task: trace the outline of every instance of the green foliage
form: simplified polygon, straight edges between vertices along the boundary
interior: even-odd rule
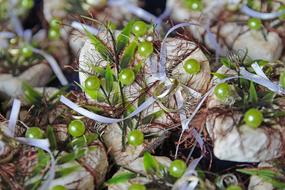
[[[117,45],[116,47],[118,55],[125,47],[126,47],[129,42],[130,37],[132,29],[132,24],[133,26],[134,21],[130,21],[123,29],[121,33],[118,36],[116,41],[117,41],[116,45]]]
[[[77,165],[78,166],[73,166],[61,169],[62,170],[56,171],[55,175],[55,178],[59,178],[67,176],[76,171],[81,167]]]
[[[116,184],[123,183],[131,179],[136,177],[136,174],[129,172],[124,172],[126,173],[122,173],[114,176],[106,182],[108,185],[112,185]]]
[[[284,174],[283,174],[276,169],[272,168],[247,168],[243,169],[238,169],[237,171],[242,173],[244,174],[257,176],[259,177],[266,182],[270,183],[274,186],[273,187],[281,190],[285,188],[285,178]]]
[[[112,70],[110,66],[111,65],[107,65],[105,74],[106,90],[108,94],[110,94],[113,88],[114,79]]]
[[[135,52],[137,48],[137,42],[134,41],[130,43],[126,48],[121,59],[120,63],[121,69],[127,68],[129,65],[132,59],[134,58]]]
[[[159,164],[158,162],[150,153],[146,152],[143,157],[144,168],[146,172],[146,173],[150,174],[154,174],[158,172],[160,167],[159,168]]]
[[[251,80],[250,84],[249,93],[249,102],[254,103],[252,104],[257,104],[258,102],[258,96],[253,82]]]
[[[50,144],[50,148],[51,150],[55,150],[57,149],[57,145],[56,138],[53,127],[52,126],[48,126],[47,129],[47,137],[49,140]]]
[[[108,47],[97,37],[91,33],[87,30],[85,28],[85,34],[86,32],[87,36],[91,42],[94,46],[97,51],[99,52],[103,59],[109,62],[114,62],[112,54]]]
[[[40,103],[42,99],[42,95],[38,92],[31,86],[26,82],[23,82],[22,85],[25,100],[30,104],[33,105]]]

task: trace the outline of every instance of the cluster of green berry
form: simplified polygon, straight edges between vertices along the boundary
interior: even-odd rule
[[[186,7],[193,11],[201,11],[203,8],[203,4],[202,0],[184,0],[184,5],[185,3]]]
[[[51,40],[55,40],[59,39],[60,35],[60,29],[59,20],[58,20],[54,18],[54,19],[51,20],[49,24],[50,24],[50,27],[48,31],[48,38]]]
[[[258,128],[262,123],[264,119],[263,115],[261,111],[255,108],[250,108],[252,109],[247,110],[244,116],[244,120],[247,126],[253,127],[254,128]],[[232,89],[230,85],[224,82],[217,85],[214,90],[214,94],[218,99],[222,101],[226,101],[232,94]],[[280,76],[279,80],[279,84],[284,88],[285,88],[285,72],[283,72]]]

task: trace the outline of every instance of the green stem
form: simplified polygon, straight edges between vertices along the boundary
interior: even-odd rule
[[[118,53],[116,47],[116,43],[115,38],[111,30],[107,27],[107,29],[111,36],[113,43],[113,47],[115,55],[115,63],[117,74],[118,77],[119,75],[120,70],[119,66],[120,62],[119,63],[119,58]],[[127,130],[125,123],[124,125],[124,121],[122,121],[122,125],[119,124],[119,125],[122,130],[122,147],[123,145],[122,151],[125,151],[126,147],[126,138],[125,140],[126,136]],[[119,84],[119,88],[122,100],[122,103],[124,109],[125,107],[125,103],[124,99],[123,88],[121,83],[118,79]]]

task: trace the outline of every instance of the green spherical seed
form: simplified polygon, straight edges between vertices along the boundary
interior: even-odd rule
[[[184,64],[184,66],[183,67],[186,72],[190,74],[196,74],[200,72],[201,68],[200,63],[195,59],[188,59]]]
[[[142,42],[138,47],[138,52],[140,56],[148,58],[146,57],[149,57],[153,52],[153,44],[150,42]]]
[[[50,26],[51,28],[59,30],[60,26],[59,24],[59,20],[58,20],[54,18],[54,20],[53,18],[50,22]]]
[[[280,76],[279,81],[280,85],[284,88],[285,88],[285,72],[283,72]]]
[[[50,30],[49,28],[48,34],[48,38],[51,40],[56,40],[60,38],[60,31],[57,29],[55,29],[51,28]]]
[[[84,134],[86,129],[85,130],[85,126],[84,123],[80,120],[74,120],[70,122],[68,128],[68,133],[74,137],[78,137],[83,135]]]
[[[100,89],[100,79],[99,81],[98,77],[94,76],[92,76],[88,77],[85,81],[85,88],[88,90],[93,90],[95,91]]]
[[[217,98],[223,101],[227,99],[230,95],[230,86],[226,83],[221,83],[217,85],[214,90],[214,93]]]
[[[142,132],[138,130],[134,130],[130,132],[128,136],[128,142],[129,144],[134,146],[138,146],[142,144],[144,140],[144,136]]]
[[[261,28],[262,24],[261,20],[256,18],[250,18],[247,23],[248,27],[253,30],[259,30]]]
[[[170,175],[174,177],[178,178],[182,176],[186,170],[186,165],[184,161],[178,159],[176,160],[175,160],[171,163],[169,168],[168,170]]]
[[[133,184],[127,189],[130,190],[146,190],[146,187],[144,185],[138,184]]]
[[[191,9],[193,11],[201,11],[202,9],[202,1],[200,0],[187,0],[186,3],[187,7]]]
[[[133,83],[135,79],[135,75],[132,69],[127,68],[127,69],[120,70],[122,71],[119,74],[119,79],[122,84],[127,85],[127,86],[132,84]]]
[[[61,185],[57,185],[53,187],[52,190],[67,190],[67,188]]]
[[[285,11],[285,5],[283,5],[279,7],[278,10],[279,11]],[[284,20],[285,20],[285,13],[280,16],[279,15],[279,19]]]
[[[227,186],[226,190],[242,190],[242,188],[240,186],[236,185],[232,185],[228,187]]]
[[[29,45],[24,45],[26,46],[22,47],[21,51],[22,55],[26,58],[30,58],[33,54],[32,47]]]
[[[30,127],[32,128],[28,128],[25,134],[26,137],[28,138],[39,139],[43,138],[43,132],[40,128],[36,127]]]
[[[140,36],[141,36],[145,35],[148,29],[148,27],[146,23],[142,21],[136,21],[133,25],[132,30],[133,34],[134,34],[139,37]]]
[[[244,116],[244,120],[246,124],[247,125],[251,127],[256,128],[260,126],[263,121],[263,115],[258,109],[252,108],[250,109],[246,112]]]
[[[21,0],[21,7],[22,7],[26,9],[31,9],[34,5],[34,0]]]

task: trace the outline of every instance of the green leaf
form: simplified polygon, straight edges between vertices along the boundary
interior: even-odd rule
[[[141,124],[143,125],[151,123],[152,121],[158,118],[163,115],[164,111],[162,110],[160,110],[155,112],[151,114],[150,114],[143,118],[142,119]]]
[[[159,163],[157,161],[150,153],[146,152],[145,151],[143,158],[144,166],[144,170],[145,168],[146,173],[151,174],[157,173],[158,172],[160,167],[159,168]]]
[[[129,21],[129,23],[123,28],[122,32],[118,35],[117,40],[116,47],[118,55],[119,53],[120,55],[120,53],[126,46],[129,42],[130,37],[132,29],[132,28],[134,21]]]
[[[98,139],[98,135],[94,133],[89,134],[85,135],[85,137],[87,141],[87,143],[88,145],[92,143],[96,140]]]
[[[105,74],[106,90],[109,95],[110,93],[111,92],[113,88],[113,84],[114,80],[113,73],[111,68],[110,65],[107,65]]]
[[[25,100],[30,104],[34,105],[35,104],[39,104],[37,103],[41,102],[42,96],[40,93],[35,90],[33,90],[35,89],[26,82],[23,82],[22,85],[22,87],[24,95]]]
[[[73,152],[71,153],[67,153],[63,155],[60,157],[59,158],[57,161],[58,164],[62,164],[72,161],[76,159],[75,153]]]
[[[220,62],[225,66],[231,69],[235,69],[236,68],[234,64],[227,58],[226,57],[222,57]]]
[[[99,52],[103,59],[109,62],[114,62],[112,54],[108,47],[98,38],[87,30],[85,29],[84,28],[85,32],[93,45],[94,45],[95,49]]]
[[[81,137],[74,138],[71,142],[71,147],[72,145],[73,149],[76,149],[81,148],[87,146],[87,138],[86,140],[85,136],[81,136]]]
[[[49,140],[50,144],[50,146],[51,150],[55,150],[57,149],[57,145],[56,138],[53,127],[49,126],[47,128],[47,136]]]
[[[275,169],[271,168],[246,168],[244,169],[238,169],[237,171],[245,174],[258,176],[259,177],[266,182],[271,183],[273,186],[274,187],[278,189],[284,189],[285,187],[285,176],[283,175]]]
[[[228,75],[215,72],[210,73],[219,79],[224,79],[230,76]]]
[[[262,97],[261,102],[266,104],[270,104],[273,103],[274,98],[276,94],[273,92],[271,91],[269,92]]]
[[[117,184],[126,182],[127,181],[131,179],[136,177],[136,174],[129,172],[124,172],[126,173],[122,173],[114,176],[106,182],[109,185]]]
[[[258,102],[258,96],[253,82],[251,80],[250,84],[249,93],[249,101],[254,104],[257,104]]]
[[[135,52],[137,47],[137,43],[135,41],[131,43],[130,42],[129,46],[127,46],[125,50],[120,63],[121,69],[127,68],[131,61],[134,57]]]
[[[64,168],[58,171],[57,170],[55,175],[57,179],[58,178],[62,177],[67,176],[74,172],[80,168],[79,166],[71,166],[73,167]]]

